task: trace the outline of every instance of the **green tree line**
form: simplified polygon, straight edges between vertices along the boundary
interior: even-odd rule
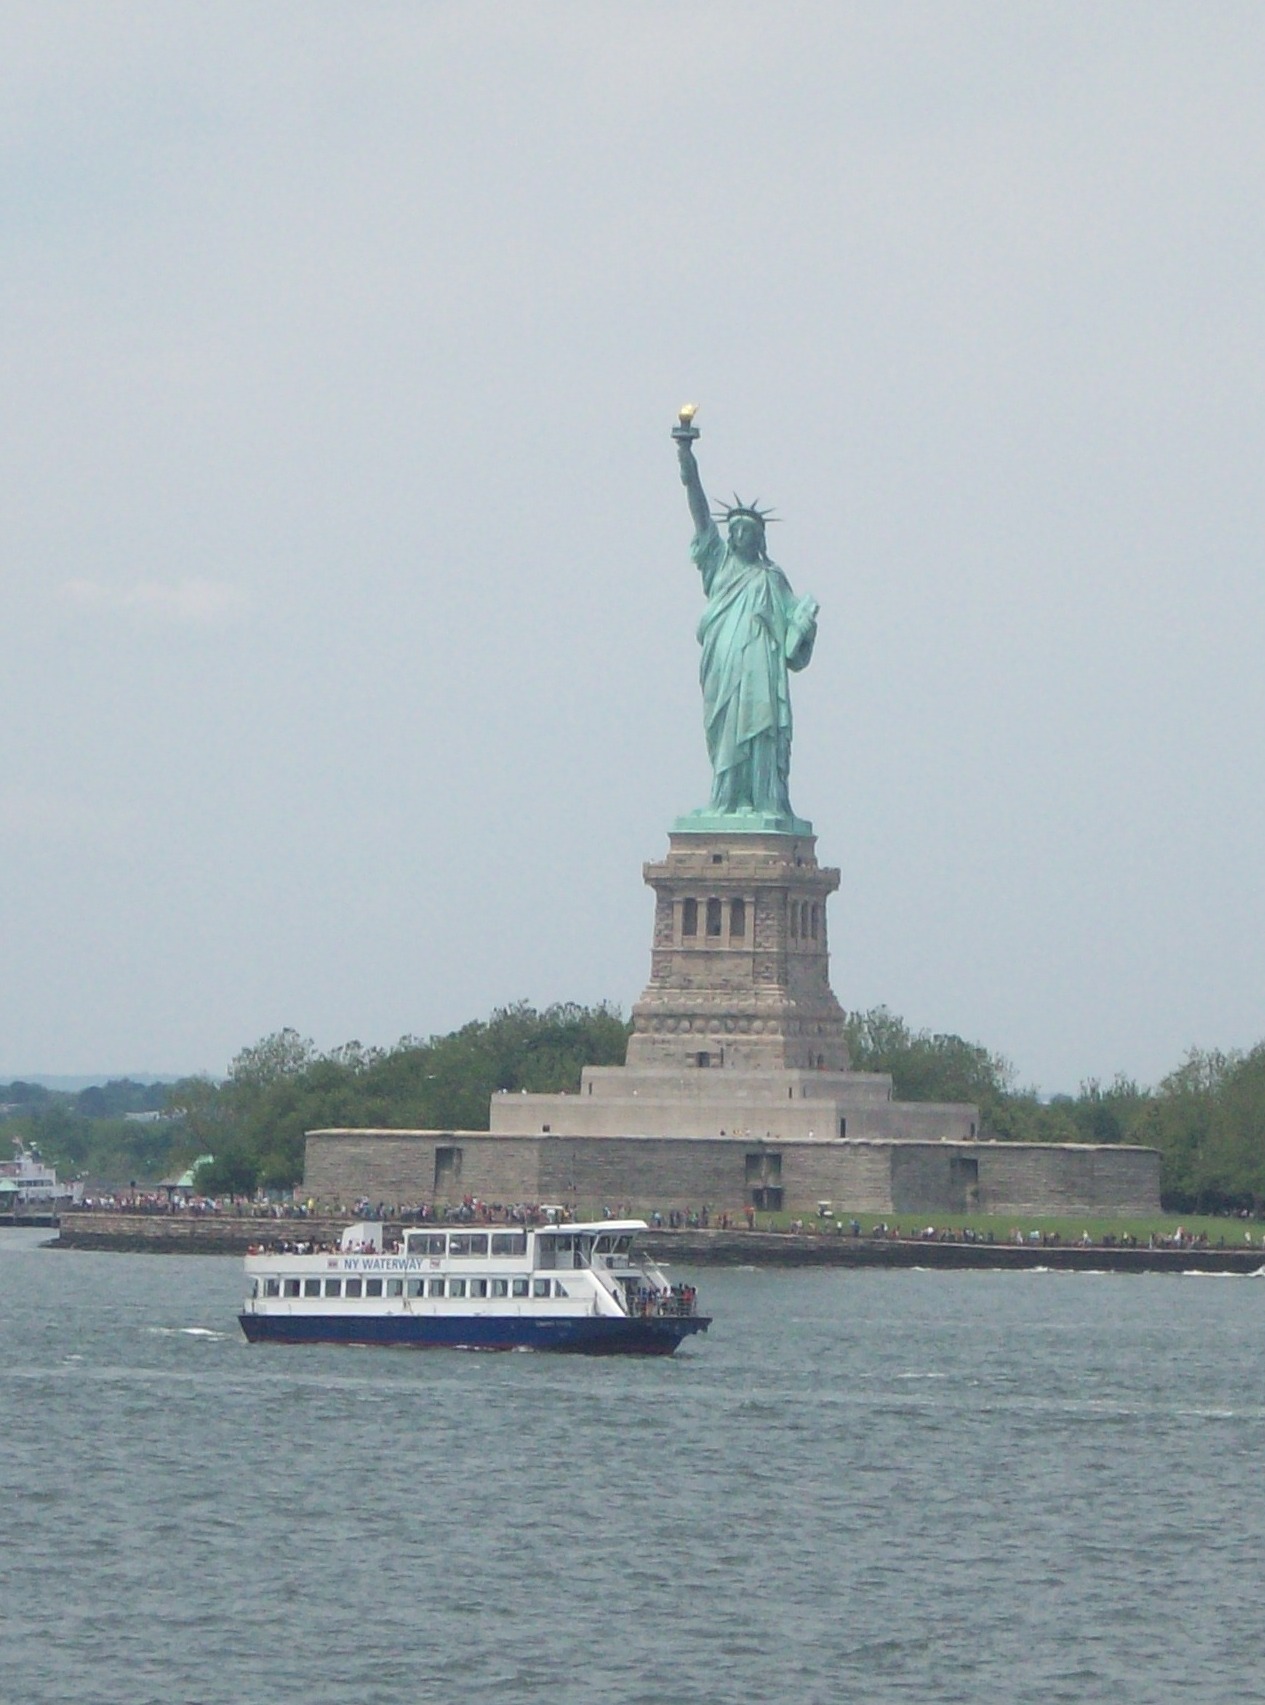
[[[63,1177],[88,1177],[119,1182],[160,1177],[184,1140],[179,1118],[169,1110],[169,1085],[163,1082],[144,1084],[123,1078],[72,1093],[21,1080],[0,1085],[0,1149],[5,1133],[53,1164]]]
[[[191,1078],[171,1087],[172,1105],[180,1108],[199,1153],[212,1153],[215,1161],[199,1170],[198,1183],[210,1193],[286,1188],[302,1178],[304,1136],[307,1130],[342,1126],[486,1130],[491,1096],[498,1090],[544,1092],[578,1089],[583,1065],[623,1064],[630,1027],[615,1007],[558,1004],[541,1011],[521,1002],[449,1034],[423,1040],[407,1036],[390,1049],[366,1048],[354,1041],[323,1055],[290,1028],[276,1033],[237,1054],[223,1083]]]
[[[623,1063],[630,1026],[615,1006],[560,1004],[541,1010],[520,1002],[442,1036],[402,1038],[393,1048],[367,1048],[354,1041],[324,1053],[291,1028],[277,1032],[240,1051],[223,1080],[193,1076],[168,1085],[129,1085],[126,1079],[68,1096],[19,1082],[0,1088],[0,1106],[12,1135],[35,1147],[65,1174],[115,1182],[156,1179],[208,1154],[214,1158],[199,1171],[200,1187],[214,1194],[288,1188],[302,1180],[304,1132],[338,1126],[486,1130],[490,1097],[496,1092],[577,1090],[582,1066]],[[1164,1205],[1176,1212],[1217,1212],[1265,1206],[1265,1042],[1248,1052],[1194,1051],[1153,1089],[1121,1076],[1107,1085],[1088,1080],[1076,1094],[1047,1098],[1017,1084],[1014,1069],[1003,1057],[953,1034],[916,1030],[882,1006],[848,1016],[847,1034],[854,1070],[891,1073],[897,1100],[973,1102],[980,1107],[982,1132],[1003,1141],[1141,1144],[1161,1151]],[[152,1124],[124,1119],[124,1113],[163,1112]]]
[[[955,1035],[911,1030],[902,1019],[881,1007],[849,1015],[847,1029],[853,1069],[891,1073],[896,1099],[970,1101],[980,1105],[982,1134],[1006,1141],[1141,1145],[1158,1149],[1162,1157],[1161,1192],[1165,1207],[1174,1212],[1216,1213],[1265,1207],[1265,1042],[1244,1053],[1191,1049],[1183,1063],[1150,1089],[1120,1074],[1108,1086],[1092,1079],[1082,1083],[1077,1094],[1042,1098],[1035,1089],[1017,1086],[1013,1066],[1003,1057]]]

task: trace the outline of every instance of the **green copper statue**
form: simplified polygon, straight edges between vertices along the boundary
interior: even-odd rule
[[[692,445],[699,435],[693,424],[694,406],[686,405],[673,432],[695,532],[690,555],[701,572],[707,603],[696,632],[702,651],[700,670],[707,745],[714,776],[709,808],[677,820],[673,828],[686,831],[812,833],[811,824],[793,815],[788,792],[792,726],[787,672],[803,670],[812,657],[819,604],[811,597],[796,598],[784,573],[766,554],[766,511],[738,499],[716,511],[727,526],[727,541],[722,538],[704,493]]]

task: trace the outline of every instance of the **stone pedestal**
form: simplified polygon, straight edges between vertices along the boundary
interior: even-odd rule
[[[683,830],[674,826],[665,860],[644,865],[644,878],[656,893],[650,980],[635,1007],[625,1066],[584,1068],[578,1094],[495,1094],[490,1101],[490,1130],[498,1136],[729,1142],[746,1144],[976,1140],[979,1115],[975,1106],[893,1102],[890,1075],[852,1072],[845,1039],[845,1013],[829,987],[827,900],[840,884],[839,870],[818,866],[812,833]],[[774,1204],[773,1162],[752,1151],[753,1179],[763,1205]]]
[[[849,1061],[844,1034],[844,1013],[829,984],[826,901],[839,885],[839,871],[817,865],[812,834],[675,832],[666,859],[644,865],[644,879],[656,892],[650,981],[635,1006],[626,1064],[636,1070],[848,1071]]]

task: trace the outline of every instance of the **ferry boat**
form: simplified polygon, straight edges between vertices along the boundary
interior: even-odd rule
[[[14,1159],[0,1163],[0,1214],[6,1215],[55,1217],[61,1207],[80,1198],[82,1186],[59,1184],[54,1168],[45,1164],[37,1154],[24,1148],[20,1141],[14,1140]]]
[[[669,1283],[657,1265],[635,1248],[635,1239],[648,1229],[644,1220],[605,1220],[596,1223],[524,1226],[405,1227],[398,1249],[385,1250],[381,1222],[359,1222],[343,1231],[337,1252],[296,1244],[290,1252],[252,1251],[245,1260],[248,1294],[239,1322],[247,1339],[252,1342],[367,1344],[476,1349],[528,1349],[600,1354],[672,1355],[685,1337],[708,1330],[710,1319],[698,1313],[693,1287]]]

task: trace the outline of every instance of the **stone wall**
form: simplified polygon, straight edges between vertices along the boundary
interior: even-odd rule
[[[346,1218],[277,1219],[261,1216],[228,1214],[142,1213],[94,1209],[65,1212],[60,1216],[56,1246],[68,1249],[108,1249],[118,1252],[168,1254],[242,1255],[249,1246],[271,1244],[280,1240],[305,1239],[336,1245],[347,1222]]]
[[[487,1132],[407,1132],[376,1130],[309,1133],[306,1144],[303,1192],[321,1202],[351,1203],[362,1198],[394,1204],[459,1203],[465,1195],[507,1204],[552,1200],[541,1184],[541,1141],[489,1136]]]
[[[595,1209],[623,1203],[646,1208],[701,1207],[704,1203],[736,1207],[743,1199],[743,1151],[729,1141],[703,1142],[680,1140],[549,1138],[542,1142],[540,1180],[544,1201],[585,1204]]]
[[[1159,1156],[1156,1150],[1121,1146],[995,1144],[979,1147],[979,1206],[981,1212],[1023,1212],[1052,1215],[1083,1210],[1124,1215],[1153,1213],[1159,1206]]]
[[[585,1068],[579,1094],[494,1094],[490,1103],[490,1128],[499,1135],[565,1135],[616,1138],[627,1135],[696,1139],[739,1136],[790,1142],[830,1138],[972,1141],[979,1135],[979,1110],[971,1104],[906,1103],[891,1101],[891,1078],[885,1074],[815,1071],[742,1071],[735,1068],[658,1071],[639,1067]]]
[[[902,1144],[890,1150],[891,1186],[891,1209],[900,1214],[938,1212],[960,1215],[968,1210],[967,1200],[950,1162],[960,1157],[960,1151],[942,1145],[920,1144]]]
[[[779,1204],[787,1211],[809,1213],[824,1199],[840,1211],[959,1216],[971,1213],[1148,1215],[1159,1212],[1159,1154],[1151,1149],[1071,1145],[893,1141],[762,1142],[752,1138],[589,1137],[562,1133],[510,1136],[479,1132],[326,1131],[308,1134],[304,1192],[319,1202],[456,1203],[466,1194],[500,1204],[554,1202],[590,1209],[627,1204],[646,1210],[710,1206],[722,1211]]]

